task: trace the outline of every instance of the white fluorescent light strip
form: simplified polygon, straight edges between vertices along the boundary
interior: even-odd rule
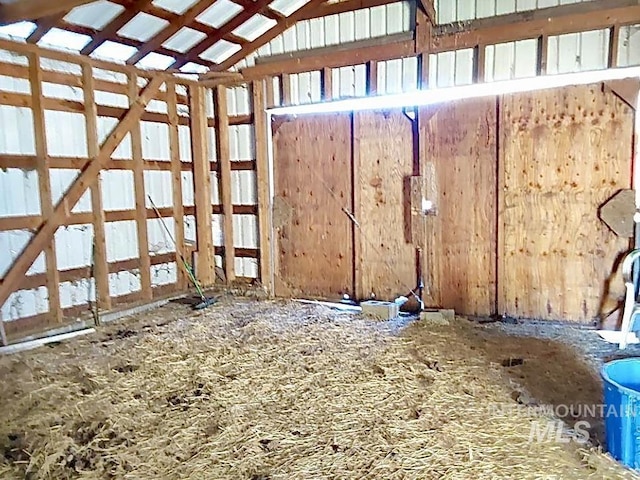
[[[442,103],[450,101],[554,88],[575,85],[581,85],[605,81],[632,78],[640,78],[640,67],[627,67],[622,68],[534,77],[529,78],[444,88],[423,90],[399,94],[367,97],[329,102],[272,108],[267,110],[270,115],[297,115],[319,113],[330,113],[369,110],[385,110]]]

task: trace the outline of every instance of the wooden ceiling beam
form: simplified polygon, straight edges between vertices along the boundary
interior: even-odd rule
[[[355,11],[368,8],[372,8],[385,5],[392,3],[397,3],[398,0],[343,0],[343,1],[331,3],[326,2],[319,6],[317,10],[310,12],[298,20],[308,20],[316,18],[343,13],[350,11]]]
[[[14,2],[6,4],[0,4],[0,25],[3,25],[27,20],[31,21],[42,18],[57,15],[62,12],[66,12],[74,8],[89,3],[95,0],[58,0],[54,1],[48,0],[18,0]]]
[[[112,20],[92,38],[92,40],[79,52],[84,55],[89,55],[96,49],[106,41],[116,36],[118,31],[137,15],[146,5],[150,4],[152,0],[136,0],[128,7]]]
[[[241,12],[219,28],[217,35],[208,37],[188,51],[184,58],[175,63],[171,68],[178,68],[190,61],[200,61],[200,55],[217,42],[237,28],[256,14],[262,12],[272,0],[258,0],[250,6],[246,8]],[[246,43],[240,51],[246,48],[251,43]]]
[[[185,11],[182,15],[178,16],[177,20],[166,27],[147,42],[137,53],[127,60],[127,64],[135,64],[142,58],[153,51],[157,50],[160,46],[179,31],[182,27],[191,25],[197,17],[213,4],[215,0],[200,0]]]
[[[318,10],[318,7],[322,5],[325,0],[310,0],[309,2],[292,14],[279,22],[275,26],[259,37],[246,45],[233,55],[218,65],[215,69],[217,71],[225,70],[231,67],[251,53],[270,41],[298,22],[302,18]]]

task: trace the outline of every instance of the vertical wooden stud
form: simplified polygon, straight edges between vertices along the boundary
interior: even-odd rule
[[[35,144],[41,213],[43,218],[50,218],[53,213],[53,205],[51,193],[49,163],[45,125],[42,84],[42,72],[39,55],[35,53],[29,55],[29,75],[31,89]],[[60,282],[56,256],[55,239],[55,234],[45,248],[46,272],[49,309],[53,318],[54,323],[60,323],[63,317],[59,294]]]
[[[229,283],[235,280],[235,254],[233,230],[233,217],[231,187],[231,168],[228,113],[227,102],[227,92],[225,86],[221,85],[215,88],[214,93],[214,101],[216,113],[215,124],[219,172],[219,188],[223,214],[224,260],[224,268],[227,282]]]
[[[373,96],[377,94],[378,65],[377,61],[369,61],[366,65],[366,89],[367,95]]]
[[[109,310],[111,306],[111,300],[109,288],[107,253],[105,233],[105,215],[102,200],[100,177],[91,185],[91,194],[94,237],[94,272],[96,296],[96,302],[99,309]],[[84,63],[82,67],[82,82],[84,95],[85,115],[85,120],[87,135],[87,145],[88,157],[92,160],[96,158],[99,153],[100,145],[98,134],[97,116],[97,107],[95,99],[95,84],[93,76],[93,70],[90,64]]]
[[[256,154],[256,175],[258,206],[258,214],[260,269],[260,280],[271,296],[274,291],[272,261],[272,239],[271,216],[269,185],[269,167],[266,114],[265,109],[264,86],[262,81],[253,81],[252,86]]]
[[[548,36],[543,35],[538,38],[538,48],[537,55],[538,53],[537,62],[537,75],[545,75],[547,72],[548,45]]]
[[[474,64],[473,79],[475,83],[483,83],[485,80],[485,59],[486,45],[478,45],[474,50]]]
[[[362,218],[361,197],[360,192],[360,140],[360,113],[356,112],[352,112],[351,116],[352,152],[352,178],[351,182],[353,191],[352,196],[352,213],[356,220],[360,221]],[[355,297],[359,299],[369,298],[370,292],[365,292],[363,283],[362,266],[362,234],[355,222],[351,222],[353,230],[353,250],[354,260],[353,285]]]
[[[136,220],[140,265],[141,293],[142,299],[147,300],[152,299],[153,295],[151,283],[151,268],[148,241],[148,237],[146,207],[146,198],[144,180],[144,170],[140,121],[131,127],[131,143],[133,166],[134,185],[136,206]],[[137,100],[139,94],[138,79],[137,75],[131,73],[128,77],[128,93],[130,106]]]
[[[206,91],[204,87],[196,86],[189,86],[191,125],[190,130],[193,162],[194,192],[196,215],[197,256],[196,265],[196,274],[199,281],[206,286],[212,285],[215,281],[215,260],[212,229],[211,171],[208,150],[208,124],[205,107],[205,99]],[[216,104],[216,120],[222,115],[226,115],[226,106],[222,112]]]
[[[270,108],[275,106],[274,84],[274,77],[268,76],[265,80],[265,84],[266,106]]]
[[[617,24],[610,28],[610,36],[608,56],[608,68],[614,68],[618,66],[619,39],[620,37],[620,25]]]
[[[290,75],[284,73],[280,75],[280,97],[282,106],[286,106],[291,105],[291,92]]]
[[[179,143],[179,120],[177,108],[176,85],[175,81],[168,81],[166,85],[167,97],[167,107],[169,123],[169,140],[171,164],[172,184],[172,193],[173,213],[175,229],[175,239],[177,274],[177,282],[179,290],[187,288],[187,277],[179,254],[185,255],[184,242],[184,210],[182,196],[182,176]]]
[[[333,91],[332,82],[332,74],[333,70],[328,67],[324,67],[321,72],[321,81],[322,101],[328,101],[332,100]]]
[[[429,89],[429,53],[423,53],[418,56],[418,84],[420,89]]]

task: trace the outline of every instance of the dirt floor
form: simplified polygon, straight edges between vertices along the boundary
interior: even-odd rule
[[[549,339],[519,336],[497,325],[480,325],[458,317],[450,326],[407,320],[380,322],[312,305],[229,298],[203,312],[195,313],[177,303],[104,327],[96,334],[33,351],[0,358],[0,373],[4,383],[0,398],[3,411],[0,426],[0,478],[169,478],[269,480],[284,479],[608,479],[638,478],[595,448],[602,437],[600,417],[563,415],[563,424],[546,407],[601,404],[601,384],[593,364],[581,352]],[[588,435],[593,444],[585,444],[575,421],[589,420]]]

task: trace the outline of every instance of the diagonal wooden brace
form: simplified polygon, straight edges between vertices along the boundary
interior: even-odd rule
[[[140,118],[150,100],[156,96],[163,82],[162,77],[154,77],[141,92],[136,100],[103,142],[97,156],[85,165],[78,176],[55,207],[52,214],[49,218],[45,218],[30,241],[20,255],[9,269],[0,285],[0,306],[4,304],[12,292],[19,288],[27,271],[42,251],[51,240],[58,227],[65,224],[73,208],[87,189],[96,181],[101,170],[110,159],[114,151]],[[0,328],[3,334],[4,327],[0,322]]]

